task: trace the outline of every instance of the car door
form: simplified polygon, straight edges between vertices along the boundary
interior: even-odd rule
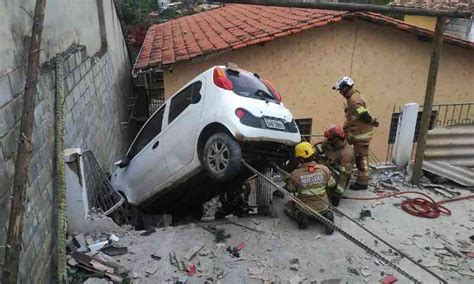
[[[129,164],[123,169],[123,178],[122,180],[126,182],[132,196],[136,202],[140,202],[154,194],[160,185],[171,175],[165,161],[163,146],[161,139],[163,135],[162,131],[162,127],[164,119],[165,105],[163,105],[147,122],[138,135],[129,150],[127,156],[130,160]]]
[[[200,128],[200,124],[205,95],[204,97],[205,79],[203,76],[185,88],[177,94],[173,96],[169,103],[168,118],[168,124],[164,132],[163,140],[164,146],[165,156],[169,170],[174,173],[192,161],[194,155],[197,136]]]

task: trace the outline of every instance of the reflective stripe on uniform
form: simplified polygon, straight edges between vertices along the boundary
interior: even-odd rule
[[[325,193],[326,191],[325,187],[323,186],[321,187],[313,188],[303,189],[298,193],[305,195],[320,195]]]
[[[372,138],[375,132],[375,130],[373,130],[371,131],[366,133],[360,134],[351,134],[351,139],[358,140],[362,140]]]
[[[336,183],[335,179],[331,176],[330,177],[330,178],[328,182],[327,181],[327,186],[329,187],[333,187]]]
[[[356,111],[358,115],[359,115],[365,112],[368,112],[368,109],[364,107],[361,106],[357,108]]]
[[[344,194],[345,190],[345,188],[340,184],[338,184],[336,189],[336,193],[341,196]]]

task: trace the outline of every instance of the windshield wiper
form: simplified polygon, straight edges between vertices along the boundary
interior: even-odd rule
[[[253,94],[260,97],[264,99],[265,100],[269,99],[274,100],[274,97],[272,95],[265,91],[261,89],[259,89]]]

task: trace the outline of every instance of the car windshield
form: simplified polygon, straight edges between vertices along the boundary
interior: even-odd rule
[[[233,85],[233,92],[240,96],[252,98],[265,100],[276,101],[271,91],[260,78],[253,74],[252,73],[240,70],[238,72],[230,69],[226,69],[226,74],[228,78],[229,78]]]

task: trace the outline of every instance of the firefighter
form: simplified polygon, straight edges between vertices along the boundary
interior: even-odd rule
[[[335,187],[336,183],[329,170],[326,166],[315,163],[314,158],[315,151],[312,144],[306,142],[302,142],[295,146],[295,155],[300,162],[300,166],[291,173],[288,185],[288,190],[296,193],[297,197],[306,205],[324,216],[332,222],[335,218],[329,209],[327,192],[330,188]],[[285,213],[292,218],[297,220],[299,229],[307,229],[310,218],[310,212],[306,209],[298,205],[294,202],[290,200],[285,206]],[[332,234],[334,230],[326,225],[326,234]]]
[[[324,133],[325,140],[315,145],[316,155],[316,162],[323,164],[330,168],[337,185],[334,191],[328,192],[331,202],[334,206],[338,206],[340,199],[344,193],[350,178],[351,178],[354,162],[354,152],[351,146],[347,143],[343,129],[338,125],[333,125],[327,129]]]
[[[350,189],[355,190],[366,190],[369,178],[369,166],[368,162],[369,148],[370,143],[374,134],[374,127],[378,127],[379,124],[377,120],[370,115],[366,102],[358,91],[354,89],[354,81],[348,77],[340,77],[337,81],[333,89],[338,91],[346,100],[345,111],[346,121],[344,127],[348,142],[353,145],[356,165],[358,172],[356,182],[350,186]]]

